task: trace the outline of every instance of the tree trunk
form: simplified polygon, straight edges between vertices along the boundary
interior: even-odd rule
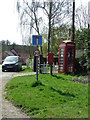
[[[48,38],[48,54],[50,51],[50,42],[51,30],[51,23],[52,11],[52,0],[50,0],[50,4],[49,13],[49,25]]]

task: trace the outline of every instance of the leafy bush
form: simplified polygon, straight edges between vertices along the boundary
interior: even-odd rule
[[[76,58],[75,61],[75,74],[79,74],[83,73],[86,74],[87,72],[87,64],[86,57],[84,55],[79,58]]]

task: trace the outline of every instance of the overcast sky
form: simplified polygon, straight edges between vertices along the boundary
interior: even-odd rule
[[[15,1],[17,0],[0,0],[0,41],[3,40],[8,40],[12,42],[10,43],[16,42],[14,43],[21,44],[22,44],[22,39],[19,26],[18,15],[16,9]],[[77,6],[82,2],[84,6],[87,6],[89,0],[75,0],[76,2],[76,6]]]

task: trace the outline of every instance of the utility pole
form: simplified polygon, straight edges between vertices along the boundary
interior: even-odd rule
[[[73,0],[73,8],[72,21],[72,40],[74,43],[75,39],[75,25],[74,27],[75,19],[75,0]]]

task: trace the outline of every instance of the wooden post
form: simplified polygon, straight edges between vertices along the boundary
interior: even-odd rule
[[[73,8],[72,21],[72,40],[74,43],[75,33],[75,28],[74,24],[75,20],[75,0],[73,0]]]

